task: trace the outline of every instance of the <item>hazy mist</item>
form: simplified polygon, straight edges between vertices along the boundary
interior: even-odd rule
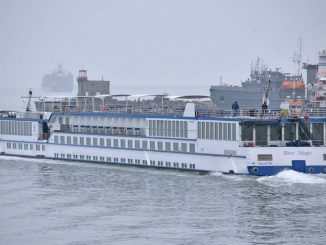
[[[44,74],[52,71],[58,63],[62,63],[65,68],[76,76],[79,68],[88,69],[88,76],[93,79],[110,79],[112,93],[155,93],[168,92],[172,94],[209,94],[209,86],[219,83],[219,77],[223,76],[223,82],[235,85],[248,78],[252,60],[258,56],[271,68],[280,67],[285,71],[294,73],[293,54],[297,49],[297,40],[301,37],[303,41],[302,60],[316,63],[318,59],[318,51],[326,48],[325,17],[326,1],[322,0],[272,0],[268,1],[256,0],[200,0],[196,1],[178,0],[119,0],[115,1],[103,0],[76,1],[60,0],[53,1],[43,0],[35,1],[0,0],[0,38],[1,95],[0,100],[2,109],[11,105],[28,88],[39,88]]]

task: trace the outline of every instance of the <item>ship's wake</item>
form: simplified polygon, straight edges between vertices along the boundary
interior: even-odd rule
[[[281,172],[274,176],[266,176],[258,178],[257,181],[264,184],[273,186],[276,185],[282,185],[301,184],[326,184],[326,175],[321,175],[323,174],[317,175],[307,174],[294,171],[295,170],[286,170]]]

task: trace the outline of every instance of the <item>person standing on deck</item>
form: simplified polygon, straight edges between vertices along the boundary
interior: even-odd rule
[[[264,103],[262,105],[262,116],[266,116],[268,108],[267,102],[265,100]]]
[[[232,110],[233,116],[238,116],[239,112],[239,106],[237,101],[234,101],[233,105],[232,103]]]

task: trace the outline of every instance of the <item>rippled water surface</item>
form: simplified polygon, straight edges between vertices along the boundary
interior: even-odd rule
[[[305,175],[291,171],[283,172],[273,177],[256,177],[213,174],[204,176],[196,174],[110,166],[97,164],[26,159],[10,157],[0,157],[0,244],[165,244],[326,244],[326,175]]]

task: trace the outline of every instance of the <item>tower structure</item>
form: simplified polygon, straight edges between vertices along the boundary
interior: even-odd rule
[[[109,95],[110,93],[110,81],[101,80],[89,80],[87,76],[87,70],[79,70],[79,73],[77,78],[78,86],[78,92],[77,96],[87,96],[104,95],[102,94]]]

